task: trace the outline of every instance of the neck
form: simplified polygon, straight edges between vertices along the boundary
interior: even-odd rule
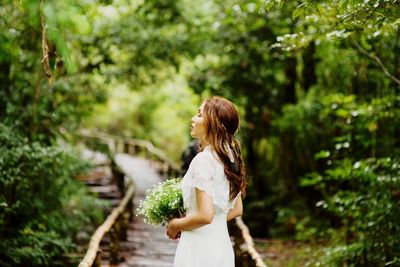
[[[206,139],[205,137],[201,137],[203,138],[199,138],[199,140],[202,146],[204,147],[210,144]]]
[[[207,147],[207,146],[211,146],[211,144],[204,139],[202,139],[204,138],[200,139],[201,149],[203,149]]]

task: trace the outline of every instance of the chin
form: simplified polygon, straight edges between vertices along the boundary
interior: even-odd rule
[[[190,132],[191,137],[196,138],[197,138],[197,136],[192,129]]]

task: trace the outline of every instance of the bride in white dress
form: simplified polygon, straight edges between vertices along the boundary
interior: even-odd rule
[[[181,218],[177,218],[170,221],[167,228],[167,235],[172,239],[180,238],[175,256],[174,267],[234,267],[234,254],[227,227],[227,221],[241,215],[243,211],[242,198],[245,194],[246,182],[246,175],[239,144],[234,135],[239,127],[239,118],[237,110],[231,102],[221,97],[213,97],[203,102],[197,113],[192,119],[191,135],[199,139],[202,150],[192,161],[186,174],[183,179],[182,185],[184,204],[187,209],[186,216]]]

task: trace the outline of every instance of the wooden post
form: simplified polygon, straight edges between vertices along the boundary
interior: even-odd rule
[[[112,171],[113,179],[116,184],[117,185],[119,190],[122,196],[125,192],[125,176],[123,172],[115,165],[113,166],[112,167]]]
[[[129,143],[125,142],[124,145],[124,153],[128,153],[129,155],[129,150],[130,146]]]
[[[123,147],[124,145],[122,140],[120,139],[115,139],[115,154],[123,152],[121,153],[123,153],[124,148]]]
[[[109,151],[113,154],[117,153],[116,152],[116,141],[111,139],[110,139],[108,143],[109,149]]]
[[[142,148],[139,146],[138,145],[135,149],[136,151],[136,155],[140,155]]]
[[[159,173],[163,178],[167,175],[167,171],[168,165],[166,162],[162,161],[161,160],[159,169]]]
[[[132,143],[129,147],[128,154],[131,155],[135,155],[135,145],[132,145]]]
[[[128,220],[129,218],[129,222],[133,222],[134,216],[134,195],[133,193],[132,197],[127,204],[127,210],[129,215]]]
[[[119,171],[119,178],[118,176],[119,180],[118,178],[119,185],[119,189],[121,193],[122,197],[125,193],[125,174],[123,172]]]
[[[120,229],[120,240],[125,241],[127,240],[127,232],[129,224],[129,214],[127,210],[125,209],[123,213],[120,216],[118,220],[119,220],[121,228]]]
[[[119,262],[119,255],[120,245],[119,241],[120,233],[120,224],[119,220],[117,220],[109,232],[110,242],[110,246],[109,250],[110,256],[110,264],[112,264],[117,265]]]
[[[168,166],[167,171],[167,178],[171,178],[173,174],[173,171],[172,166],[168,165],[166,166]]]
[[[95,267],[101,267],[102,263],[102,251],[99,249],[98,248],[95,259],[92,266]]]

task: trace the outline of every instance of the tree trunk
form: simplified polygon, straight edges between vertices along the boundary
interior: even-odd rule
[[[0,62],[0,82],[1,86],[0,91],[0,119],[1,119],[5,116],[6,108],[6,100],[9,93],[10,87],[10,76],[9,78],[11,65],[10,62],[5,61],[7,62]]]
[[[305,50],[305,51],[302,55],[303,63],[304,67],[303,65],[302,77],[303,81],[302,85],[304,92],[307,92],[310,88],[310,87],[316,83],[317,79],[316,75],[316,71],[315,50],[315,44],[313,41]]]
[[[295,157],[296,153],[294,138],[293,134],[289,132],[285,132],[280,135],[280,143],[281,147],[279,155],[280,157],[279,163],[280,165],[282,176],[285,182],[285,186],[289,197],[297,194],[297,169]],[[285,73],[288,81],[285,87],[284,101],[283,105],[288,104],[292,104],[296,103],[297,98],[296,97],[295,86],[297,78],[296,69],[297,61],[295,57],[288,57],[286,60]]]
[[[283,104],[294,103],[296,102],[296,98],[295,85],[297,79],[296,70],[297,61],[295,57],[287,57],[285,61],[286,65],[285,66],[285,71],[286,77],[288,81],[285,87],[283,98],[284,101]]]
[[[255,191],[255,195],[258,197],[263,196],[264,189],[263,187],[262,178],[257,173],[257,161],[258,161],[255,149],[254,150],[255,136],[255,115],[252,109],[252,103],[246,106],[246,119],[248,126],[246,130],[246,134],[244,135],[246,139],[244,140],[245,144],[246,154],[246,166],[248,175],[252,182],[254,186]]]

